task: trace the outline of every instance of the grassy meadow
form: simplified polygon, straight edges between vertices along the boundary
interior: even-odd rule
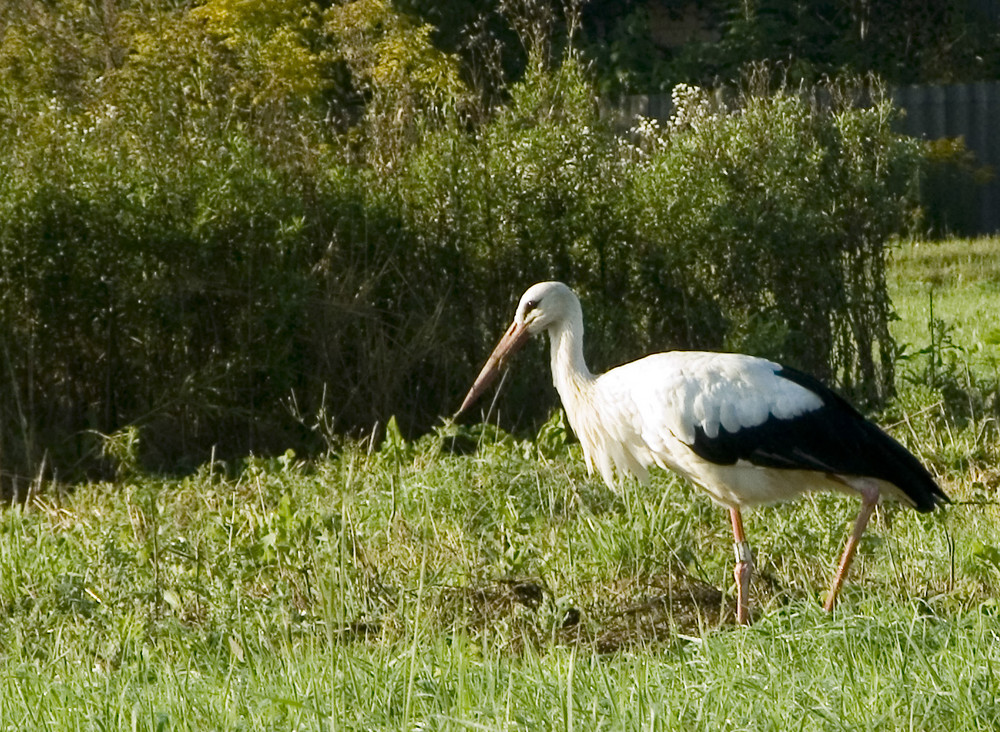
[[[133,434],[119,434],[107,447],[119,460],[119,480],[108,484],[40,485],[28,500],[0,512],[0,728],[13,730],[670,729],[998,729],[1000,720],[1000,527],[996,367],[1000,349],[1000,239],[900,245],[894,252],[891,287],[897,314],[895,333],[905,356],[898,365],[899,396],[879,419],[930,466],[956,504],[929,517],[891,505],[881,508],[868,531],[836,612],[829,617],[819,607],[859,502],[826,494],[746,513],[747,529],[756,557],[751,628],[735,626],[731,538],[727,514],[685,483],[660,472],[647,488],[628,483],[618,495],[584,472],[579,452],[557,415],[529,442],[484,428],[447,425],[413,443],[393,432],[381,447],[330,437],[330,457],[305,463],[294,456],[207,464],[185,479],[149,476],[135,470]]]

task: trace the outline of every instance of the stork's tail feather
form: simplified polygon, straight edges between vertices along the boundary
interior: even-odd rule
[[[927,469],[913,454],[897,441],[874,424],[867,422],[872,432],[871,443],[881,448],[878,452],[883,461],[883,467],[877,476],[894,484],[912,501],[915,509],[921,512],[930,512],[940,505],[950,503],[950,499],[944,492]]]
[[[827,442],[828,457],[836,455],[834,468],[839,472],[874,477],[893,484],[910,500],[917,511],[927,512],[950,501],[928,470],[909,450],[879,427],[860,414],[851,404],[813,377],[795,369],[784,366],[777,374],[809,389],[822,398],[825,407],[813,414],[818,419],[811,419],[808,414],[797,427],[801,439],[825,433],[826,438],[833,437],[838,444],[835,449]]]

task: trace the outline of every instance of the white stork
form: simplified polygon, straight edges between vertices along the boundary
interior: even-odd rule
[[[743,530],[741,508],[790,499],[806,491],[828,490],[860,494],[863,504],[845,547],[824,608],[831,611],[868,520],[882,496],[889,496],[925,513],[950,500],[910,452],[813,377],[765,359],[741,354],[683,351],[654,354],[594,376],[583,359],[583,314],[577,295],[562,282],[542,282],[529,287],[520,300],[513,323],[495,348],[466,397],[458,414],[468,409],[496,377],[503,365],[532,335],[546,330],[550,336],[552,377],[572,427],[581,442],[588,470],[598,470],[609,487],[615,488],[616,473],[646,481],[652,464],[673,470],[696,483],[730,511],[735,541],[738,622],[748,623],[748,595],[753,560]]]

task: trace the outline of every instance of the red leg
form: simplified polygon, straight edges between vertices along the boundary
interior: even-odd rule
[[[750,579],[753,567],[751,553],[745,536],[741,514],[739,508],[730,508],[735,543],[734,547],[736,558],[736,563],[734,569],[734,575],[737,587],[737,622],[744,625],[749,624],[749,609],[748,600]]]
[[[866,482],[861,489],[862,503],[861,509],[856,520],[853,531],[846,544],[835,576],[824,606],[825,611],[832,612],[835,605],[838,595],[854,556],[858,545],[878,501],[879,497],[879,490],[876,484]]]

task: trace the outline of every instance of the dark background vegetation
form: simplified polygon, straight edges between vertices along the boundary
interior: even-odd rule
[[[571,34],[560,3],[539,3],[526,0],[400,0],[396,6],[434,26],[433,39],[442,49],[460,54],[467,69],[481,64],[483,45],[494,46],[505,70],[514,75],[524,68],[526,53],[513,31],[529,20],[534,29],[548,28],[556,40],[555,49],[564,48],[570,35],[593,65],[601,94],[670,92],[678,82],[713,87],[736,80],[747,61],[766,60],[782,64],[793,83],[819,81],[822,77],[844,72],[879,74],[890,85],[995,80],[1000,76],[1000,37],[997,30],[1000,6],[991,0],[904,0],[900,2],[825,0],[810,2],[791,0],[590,0],[573,4],[578,25]]]
[[[893,354],[883,268],[886,243],[916,223],[915,189],[921,149],[892,131],[893,112],[873,71],[893,82],[995,78],[997,31],[977,15],[987,3],[876,3],[490,3],[359,0],[350,3],[102,0],[23,0],[2,4],[0,37],[0,466],[8,486],[40,474],[66,478],[102,471],[108,436],[136,426],[147,467],[184,470],[214,456],[328,448],[333,435],[378,432],[394,414],[406,434],[424,431],[452,412],[526,286],[557,277],[576,286],[586,305],[591,363],[601,370],[650,350],[677,347],[735,348],[783,359],[835,382],[853,396],[876,404],[892,392]],[[677,118],[663,130],[649,125],[622,135],[602,102],[626,92],[670,89],[681,82],[737,89],[725,103],[693,86],[677,88]],[[537,424],[555,403],[541,347],[528,353],[500,403],[500,419],[507,427]],[[666,46],[657,30],[671,22],[691,32]]]

